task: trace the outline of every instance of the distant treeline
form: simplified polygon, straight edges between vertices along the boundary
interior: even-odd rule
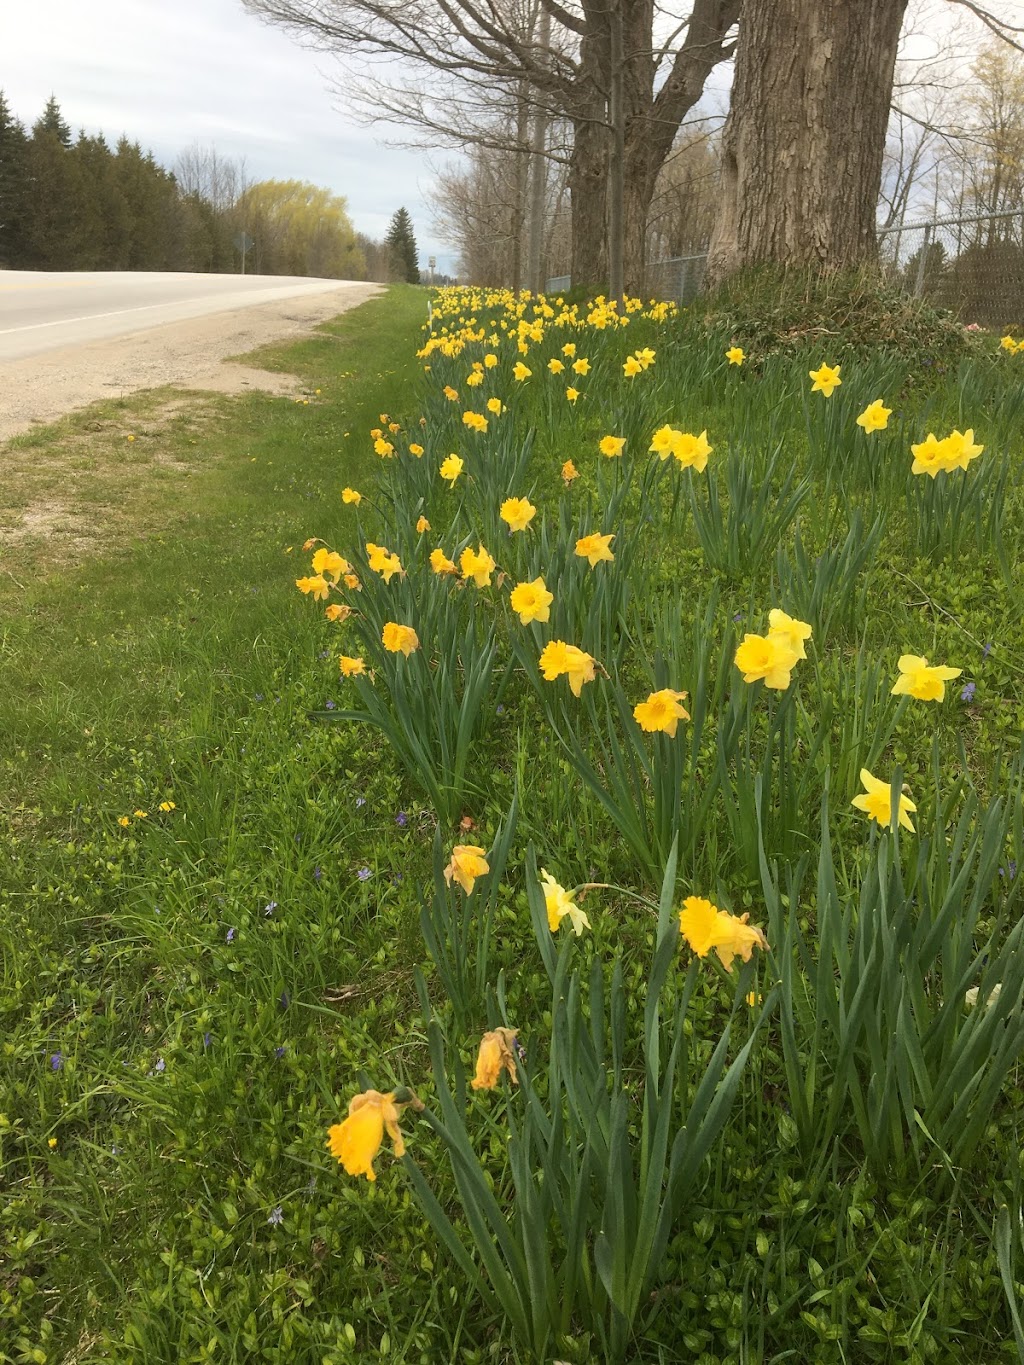
[[[195,147],[182,155],[172,173],[125,136],[112,148],[102,136],[73,135],[53,96],[29,132],[13,114],[0,90],[0,268],[51,270],[126,270],[232,272],[242,269],[241,244],[246,245],[246,269],[263,273],[388,280],[393,274],[390,247],[354,232],[343,199],[302,181],[248,183],[243,167],[219,157],[216,152]]]

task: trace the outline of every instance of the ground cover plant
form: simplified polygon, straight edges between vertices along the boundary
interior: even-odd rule
[[[969,337],[961,355],[863,343],[864,285],[855,285],[857,329],[769,346],[666,304],[575,302],[468,291],[398,290],[276,358],[307,383],[301,404],[250,398],[217,427],[218,457],[189,476],[192,497],[157,526],[53,577],[19,546],[4,587],[4,807],[0,1360],[237,1361],[973,1361],[1023,1358],[1019,1059],[1024,1040],[1022,905],[1021,374],[1017,343]]]

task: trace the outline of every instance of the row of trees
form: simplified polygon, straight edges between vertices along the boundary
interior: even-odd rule
[[[339,56],[346,70],[337,92],[357,114],[406,122],[428,141],[472,149],[473,200],[486,216],[495,244],[505,240],[526,283],[538,284],[541,249],[554,232],[552,204],[565,203],[573,281],[640,286],[665,170],[716,66],[735,60],[730,108],[718,145],[718,185],[708,267],[716,280],[759,260],[835,268],[875,257],[876,215],[896,65],[909,0],[693,0],[687,10],[652,0],[417,0],[243,0],[248,9],[294,33],[301,41]],[[934,0],[940,32],[946,15],[959,10],[1012,44],[1017,31],[996,9],[975,0]],[[396,58],[403,63],[403,81],[393,79]],[[504,167],[493,160],[513,154]]]
[[[387,239],[379,243],[353,230],[344,199],[318,186],[296,180],[251,182],[243,165],[221,157],[213,150],[195,147],[182,154],[171,172],[124,136],[113,148],[101,136],[73,135],[53,96],[30,132],[15,118],[0,90],[0,267],[45,270],[129,270],[229,272],[244,268],[259,273],[354,279],[418,279],[415,242],[407,210],[397,211]]]

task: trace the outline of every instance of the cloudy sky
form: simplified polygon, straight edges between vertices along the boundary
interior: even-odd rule
[[[32,6],[0,0],[0,84],[15,115],[31,125],[52,92],[71,126],[115,140],[124,132],[170,167],[181,151],[198,141],[235,160],[244,157],[250,177],[310,180],[346,197],[355,228],[380,238],[396,208],[404,204],[413,216],[422,267],[433,253],[441,270],[455,268],[450,245],[436,238],[425,197],[433,179],[431,164],[443,165],[451,156],[386,147],[387,130],[361,127],[336,109],[328,88],[332,74],[329,58],[300,49],[288,36],[257,21],[233,0],[38,0]]]

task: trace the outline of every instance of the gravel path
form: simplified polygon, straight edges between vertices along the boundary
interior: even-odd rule
[[[308,333],[314,325],[366,301],[381,291],[379,284],[347,285],[344,290],[268,303],[156,327],[117,338],[53,351],[0,365],[0,442],[102,398],[120,397],[136,391],[168,385],[238,394],[255,389],[283,395],[295,395],[300,385],[296,377],[224,362],[224,357]]]

